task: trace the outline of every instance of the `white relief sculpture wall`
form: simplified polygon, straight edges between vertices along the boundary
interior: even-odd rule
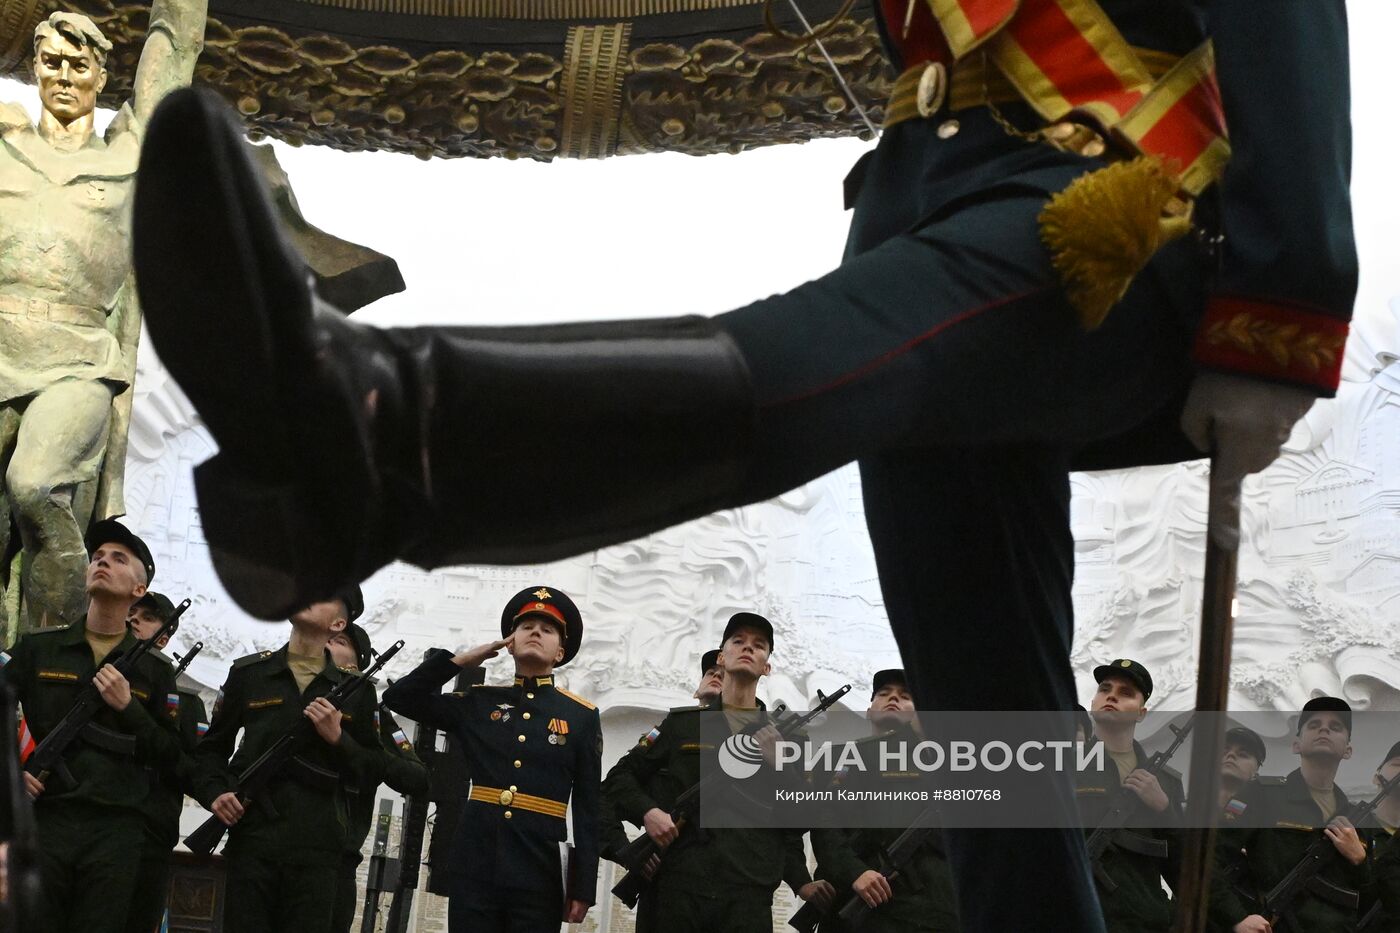
[[[405,671],[430,646],[454,647],[493,638],[501,604],[522,586],[545,581],[569,592],[582,607],[588,633],[584,649],[561,679],[608,711],[665,709],[686,699],[694,685],[698,655],[716,642],[725,618],[738,609],[756,609],[775,621],[778,648],[766,696],[800,707],[819,689],[866,681],[874,669],[896,663],[862,515],[858,476],[850,466],[769,502],[713,515],[633,541],[546,566],[454,568],[427,573],[403,564],[388,567],[366,583],[366,626],[377,643],[408,642],[392,670]],[[1317,405],[1290,439],[1285,457],[1246,485],[1232,707],[1240,709],[1293,709],[1316,691],[1342,694],[1359,707],[1396,707],[1400,699],[1400,321],[1361,330],[1352,338],[1345,382],[1336,401]],[[1077,548],[1077,631],[1073,659],[1086,694],[1093,665],[1122,656],[1137,657],[1155,673],[1159,709],[1191,705],[1204,544],[1206,464],[1196,463],[1074,476],[1072,516]],[[151,543],[159,567],[157,589],[195,600],[178,640],[207,645],[190,672],[203,685],[216,688],[228,663],[242,654],[282,644],[286,627],[249,620],[222,593],[210,566],[193,493],[191,468],[215,448],[153,356],[142,358],[129,460],[129,523]]]

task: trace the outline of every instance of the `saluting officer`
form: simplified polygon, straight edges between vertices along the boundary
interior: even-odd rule
[[[1184,798],[1180,776],[1167,767],[1156,778],[1144,768],[1150,758],[1133,734],[1145,715],[1154,684],[1147,668],[1132,659],[1119,659],[1093,670],[1098,685],[1090,706],[1095,740],[1105,745],[1105,767],[1101,770],[1085,769],[1078,774],[1077,799],[1087,833],[1092,833],[1125,786],[1141,802],[1124,828],[1117,831],[1101,859],[1094,878],[1108,931],[1130,933],[1170,930],[1173,921],[1171,901],[1163,889],[1163,881],[1174,887],[1180,870],[1179,829],[1182,823]]]
[[[385,705],[417,722],[458,737],[472,766],[472,786],[453,840],[449,927],[453,932],[557,933],[560,922],[580,923],[596,897],[602,740],[600,717],[594,704],[554,685],[553,672],[576,656],[584,629],[578,609],[566,594],[550,586],[533,586],[514,595],[501,614],[501,639],[456,654],[440,649],[384,692]],[[505,648],[514,657],[515,677],[511,686],[478,685],[467,691],[444,695],[439,690],[466,668],[477,667]],[[573,854],[569,865],[562,863],[567,811],[572,803]]]
[[[380,781],[371,776],[362,781],[347,784],[349,827],[337,874],[335,904],[332,926],[333,933],[348,933],[353,922],[357,895],[356,870],[363,859],[363,845],[374,823],[376,794]],[[429,782],[427,768],[416,754],[410,741],[390,712],[376,702],[374,719],[386,758],[382,783],[405,795],[426,793]],[[347,673],[360,673],[372,664],[373,650],[367,632],[354,621],[363,611],[362,599],[357,587],[347,592],[348,623],[343,631],[333,633],[328,642],[328,649],[335,664]],[[374,691],[373,685],[366,685],[363,690]]]
[[[197,693],[179,688],[177,682],[174,696],[167,699],[168,706],[176,708],[181,752],[173,768],[147,768],[151,791],[142,809],[145,820],[145,832],[140,854],[140,868],[126,928],[129,933],[151,933],[159,927],[166,905],[171,869],[171,852],[179,840],[179,825],[186,789],[192,789],[193,771],[193,753],[199,739],[209,727],[203,702]],[[127,627],[140,640],[155,634],[174,612],[174,606],[166,596],[154,591],[149,591],[132,605]],[[156,646],[163,651],[169,640],[168,634]]]
[[[1365,841],[1343,814],[1350,802],[1334,779],[1342,761],[1351,757],[1352,708],[1341,698],[1322,696],[1306,702],[1299,716],[1292,750],[1300,756],[1299,766],[1285,777],[1261,777],[1238,793],[1225,812],[1226,825],[1219,834],[1217,859],[1223,871],[1235,871],[1246,880],[1246,888],[1264,894],[1304,859],[1305,852],[1323,833],[1340,857],[1331,860],[1292,904],[1284,905],[1282,917],[1265,917],[1259,904],[1226,887],[1211,895],[1211,919],[1218,928],[1246,933],[1350,933],[1358,918],[1359,894],[1372,880]]]
[[[25,772],[25,788],[35,800],[41,887],[38,930],[123,931],[135,889],[144,835],[143,807],[151,787],[145,768],[172,769],[179,754],[173,669],[159,657],[147,654],[127,679],[105,660],[114,652],[133,649],[138,640],[125,624],[131,604],[145,594],[155,566],[146,544],[117,521],[106,520],[94,524],[86,540],[90,555],[85,584],[89,600],[86,617],[61,628],[43,630],[23,636],[8,654],[0,650],[0,662],[15,689],[34,739],[40,744],[71,708],[82,687],[91,680],[105,704],[65,755],[66,770],[40,780]]]
[[[764,712],[756,694],[759,679],[769,673],[774,631],[770,622],[756,613],[740,612],[729,618],[718,654],[723,673],[721,699],[710,707],[691,705],[677,707],[610,771],[604,788],[620,817],[644,829],[664,850],[656,875],[657,923],[667,933],[726,931],[730,933],[754,933],[771,930],[773,893],[784,880],[801,899],[830,898],[831,885],[810,878],[802,851],[802,833],[796,830],[756,828],[706,830],[677,827],[669,814],[676,798],[700,780],[702,751],[708,751],[701,737],[701,714],[707,710],[723,710],[733,731],[759,721]]]
[[[862,933],[955,933],[959,928],[951,871],[937,836],[931,836],[892,881],[881,873],[880,856],[904,831],[898,828],[869,827],[858,829],[813,830],[812,841],[818,865],[817,875],[832,882],[844,901],[844,891],[852,891],[876,911],[859,928]],[[880,789],[902,783],[907,786],[919,774],[885,769],[880,753],[881,743],[907,742],[908,749],[923,739],[916,730],[915,703],[903,669],[886,669],[874,674],[871,701],[866,714],[873,734],[857,743],[864,767],[837,776],[832,783],[845,788]],[[844,933],[848,928],[837,918],[831,917],[821,922],[820,933]]]
[[[351,781],[378,781],[383,775],[385,757],[373,720],[373,694],[360,689],[340,712],[324,696],[351,675],[336,667],[326,647],[331,633],[345,629],[354,594],[316,603],[292,616],[289,642],[276,651],[264,651],[235,660],[218,697],[209,728],[196,750],[196,798],[231,828],[225,851],[228,869],[224,921],[229,932],[330,933],[337,872],[350,824],[344,785]],[[305,717],[313,723],[317,738],[304,746],[246,809],[237,797],[237,775]],[[234,753],[234,742],[241,728],[244,737]]]

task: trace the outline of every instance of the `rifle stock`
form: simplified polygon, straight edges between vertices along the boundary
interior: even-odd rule
[[[236,781],[238,799],[245,807],[251,802],[267,803],[259,798],[261,792],[282,767],[315,733],[315,728],[308,719],[301,718],[239,775]],[[373,665],[363,672],[340,682],[325,697],[336,709],[342,709],[347,701],[385,665],[405,644],[401,639],[379,655]],[[185,839],[185,844],[193,853],[208,855],[212,852],[229,828],[216,816],[211,816]]]

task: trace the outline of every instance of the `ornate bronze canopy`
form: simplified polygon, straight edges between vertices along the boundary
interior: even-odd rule
[[[212,0],[206,42],[195,80],[221,90],[260,135],[348,150],[386,150],[430,157],[587,158],[665,150],[701,155],[776,143],[868,133],[813,45],[774,34],[764,26],[763,3],[750,0]],[[0,72],[29,80],[32,28],[52,10],[62,6],[91,16],[114,43],[104,104],[128,97],[150,4],[89,0],[0,0]],[[858,100],[878,123],[894,78],[880,48],[869,0],[860,0],[823,41]],[[800,0],[813,25],[838,13],[840,0]],[[784,31],[803,32],[786,0],[776,0],[773,13]]]

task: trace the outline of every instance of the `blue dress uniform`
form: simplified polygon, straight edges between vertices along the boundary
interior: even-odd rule
[[[1098,0],[1114,31],[1149,61],[1184,55],[1209,37],[1232,157],[1195,206],[1196,231],[1156,250],[1099,327],[1085,329],[1041,235],[1041,212],[1083,174],[1106,168],[1110,149],[1053,145],[1036,111],[1001,94],[976,46],[952,63],[946,99],[920,94],[919,116],[890,125],[847,184],[855,208],[844,263],[823,278],[719,317],[508,328],[364,329],[315,311],[294,253],[283,247],[226,109],[196,92],[170,95],[148,131],[135,207],[135,263],[153,339],[220,442],[221,454],[196,473],[205,529],[226,586],[247,609],[271,617],[297,596],[328,592],[401,556],[423,565],[539,562],[576,554],[723,508],[766,499],[856,459],[886,607],[921,709],[1073,709],[1070,471],[1198,458],[1177,425],[1194,374],[1209,369],[1335,394],[1357,275],[1349,202],[1350,143],[1347,42],[1344,0]],[[949,830],[945,839],[967,930],[1031,929],[1048,915],[1089,933],[1103,928],[1079,831]],[[1001,27],[1037,0],[882,0],[878,7],[891,58],[903,70],[946,55],[952,27],[931,11],[1001,8]],[[266,429],[318,427],[326,468]],[[286,372],[306,373],[319,395],[294,386],[250,401],[243,384],[285,385]],[[552,534],[519,519],[519,501],[548,501]],[[503,455],[537,448],[542,436],[569,458]],[[1073,789],[1046,798],[1072,825]],[[1001,674],[991,679],[967,658],[997,656]],[[993,894],[1013,878],[1021,882],[1013,899]],[[1105,232],[1094,207],[1080,228]],[[279,528],[279,546],[270,550],[262,527]],[[188,315],[192,300],[212,313]]]
[[[385,705],[410,719],[458,738],[472,767],[472,782],[453,841],[449,926],[454,932],[512,931],[516,933],[558,933],[567,898],[594,904],[599,854],[602,735],[599,713],[593,703],[555,686],[552,676],[518,677],[508,686],[479,685],[460,693],[442,694],[440,688],[462,672],[450,652],[438,650],[384,692]],[[523,605],[544,604],[558,607],[567,621],[565,664],[577,650],[582,627],[572,603],[557,589],[534,586],[506,605],[501,634],[508,635]],[[561,847],[566,839],[566,811],[572,803],[573,850],[570,865],[563,865]]]

